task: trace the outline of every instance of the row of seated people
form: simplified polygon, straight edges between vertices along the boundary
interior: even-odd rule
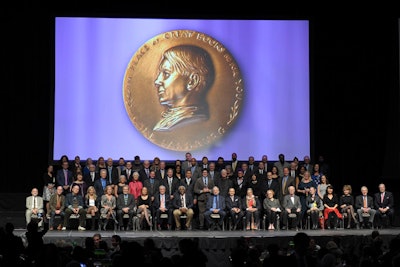
[[[214,185],[218,186],[222,195],[226,196],[229,188],[233,187],[240,198],[244,198],[247,188],[251,187],[255,196],[262,202],[265,197],[264,194],[260,194],[260,186],[256,187],[250,186],[258,183],[247,183],[242,176],[242,172],[238,170],[238,176],[235,180],[227,179],[226,171],[222,170],[218,179],[210,178],[208,169],[203,169],[201,178],[191,179],[191,170],[186,170],[186,177],[180,180],[172,176],[172,169],[168,169],[165,179],[155,178],[155,171],[150,171],[150,177],[143,182],[139,181],[137,175],[129,184],[129,190],[134,196],[137,201],[141,187],[146,186],[153,201],[158,189],[158,185],[162,184],[166,187],[171,199],[177,191],[176,188],[180,185],[184,185],[189,193],[194,196],[194,201],[199,210],[200,228],[204,228],[204,224],[205,200]],[[100,178],[95,180],[94,186],[99,197],[104,194],[104,188],[108,185],[114,186],[112,193],[117,198],[126,183],[126,176],[125,182],[121,182],[116,185],[110,183],[107,179],[106,169],[100,170]],[[284,194],[292,183],[288,182],[286,186],[280,186],[281,182],[271,178],[269,171],[265,181],[258,181],[266,188],[275,188],[275,195],[282,203]],[[303,178],[295,192],[299,196],[301,204],[301,214],[300,218],[304,218],[304,213],[308,210],[305,202],[305,198],[308,193],[309,188],[305,188],[309,183],[305,181],[311,176],[308,174]],[[73,185],[78,185],[80,194],[83,196],[85,195],[85,183],[82,179],[82,175],[78,175],[78,181],[74,181]],[[388,213],[392,217],[392,204],[389,203]],[[71,186],[67,187],[63,186],[63,193],[69,192]],[[125,176],[121,174],[121,179]],[[206,178],[210,182],[205,182]],[[281,188],[286,189],[281,191]],[[326,202],[322,205],[327,205]],[[392,200],[392,197],[388,199]]]

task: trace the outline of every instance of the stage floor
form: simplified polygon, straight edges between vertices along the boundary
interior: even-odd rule
[[[231,252],[237,245],[237,241],[244,238],[249,244],[260,247],[264,249],[271,243],[276,243],[282,248],[287,248],[288,244],[296,233],[303,232],[307,234],[316,241],[317,244],[323,247],[331,240],[340,241],[342,247],[352,248],[365,244],[366,240],[371,236],[373,230],[367,229],[355,230],[357,229],[339,229],[335,230],[287,230],[273,231],[269,230],[233,231],[201,231],[197,230],[187,231],[164,230],[160,231],[156,230],[150,231],[115,231],[111,230],[103,231],[80,231],[76,230],[58,231],[48,231],[44,236],[44,243],[54,243],[58,245],[65,245],[74,244],[84,246],[84,241],[86,237],[91,237],[96,233],[101,233],[102,237],[107,243],[111,244],[111,237],[116,234],[121,236],[122,240],[133,240],[143,244],[144,239],[152,238],[157,246],[161,249],[164,256],[169,257],[180,254],[178,244],[181,239],[186,238],[197,239],[199,246],[207,255],[209,262],[208,266],[216,266],[221,267],[230,265],[229,257]],[[391,239],[400,234],[400,227],[386,229],[378,229],[379,233],[383,241],[383,247],[388,248]],[[15,234],[23,236],[27,229],[15,229]]]

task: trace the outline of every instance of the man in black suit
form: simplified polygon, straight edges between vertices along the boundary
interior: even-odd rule
[[[123,193],[118,196],[117,201],[117,217],[119,222],[120,228],[120,230],[125,230],[129,229],[129,230],[133,228],[132,226],[133,216],[135,215],[136,211],[136,207],[135,200],[132,194],[129,193],[129,187],[130,186],[126,185],[123,188]],[[124,214],[129,214],[128,224],[125,228],[124,226],[123,219]]]
[[[155,171],[150,169],[149,178],[143,181],[143,186],[147,188],[148,190],[148,194],[150,197],[152,202],[154,201],[155,197],[158,193],[160,184],[160,181],[159,180],[155,178]]]
[[[85,174],[84,175],[84,180],[87,184],[89,188],[89,186],[94,186],[94,182],[100,178],[99,173],[96,172],[96,166],[94,164],[90,164],[89,167],[89,172]]]
[[[226,215],[226,210],[225,212],[226,207],[225,198],[219,194],[219,188],[215,185],[212,190],[212,195],[208,198],[206,206],[206,211],[204,212],[204,216],[207,221],[209,226],[211,230],[221,230],[224,219]],[[215,219],[210,216],[213,214],[218,214],[221,216],[217,219]]]
[[[69,169],[69,165],[68,161],[64,161],[62,164],[62,169],[59,169],[56,174],[56,185],[58,186],[62,186],[63,188],[63,194],[65,195],[69,193],[70,191],[70,186],[72,185],[73,181],[73,172]]]
[[[266,179],[260,180],[261,182],[261,196],[262,196],[260,201],[263,203],[264,198],[265,199],[267,191],[270,189],[272,189],[275,193],[275,198],[280,199],[281,192],[280,185],[278,181],[278,179],[273,179],[272,176],[272,172],[268,171],[266,175]]]
[[[94,185],[95,190],[98,197],[101,198],[102,195],[104,195],[104,191],[107,185],[110,185],[110,183],[108,179],[107,178],[107,170],[105,169],[101,169],[100,172],[100,179],[95,180]]]
[[[290,175],[290,171],[289,167],[284,167],[283,170],[283,176],[279,176],[278,180],[280,187],[280,200],[282,204],[284,196],[288,194],[289,193],[288,190],[289,186],[295,186],[295,178],[291,176]]]
[[[118,170],[116,166],[114,166],[114,163],[112,158],[108,158],[106,162],[107,174],[107,179],[108,179],[110,183],[113,187],[118,184],[119,180]]]
[[[376,210],[376,226],[379,227],[391,226],[393,222],[394,214],[394,202],[393,195],[391,192],[387,191],[386,190],[385,184],[381,183],[378,187],[379,188],[379,192],[374,194],[374,206]],[[387,220],[383,220],[386,219],[387,217]]]
[[[243,210],[242,209],[243,205],[242,204],[242,199],[236,195],[235,189],[232,186],[228,191],[228,195],[225,199],[226,203],[226,209],[232,221],[232,229],[230,230],[236,230],[238,225],[242,220],[245,214]]]
[[[178,186],[178,191],[175,196],[172,203],[173,203],[173,214],[175,221],[176,230],[180,230],[181,228],[180,216],[182,215],[186,215],[186,224],[185,222],[186,229],[190,230],[191,228],[191,222],[193,218],[194,214],[193,207],[194,207],[193,202],[193,195],[192,195],[186,191],[186,187],[183,185]]]
[[[358,215],[359,221],[359,223],[364,224],[368,221],[367,226],[370,229],[372,229],[375,215],[376,214],[376,210],[374,208],[374,202],[373,197],[368,195],[368,189],[366,186],[362,186],[361,189],[361,195],[356,196],[355,201],[355,207]]]
[[[161,179],[161,184],[165,186],[167,194],[169,195],[171,200],[175,197],[174,196],[178,189],[180,181],[179,182],[178,178],[174,177],[174,172],[172,168],[168,168],[166,171],[166,175],[165,175],[164,179]]]
[[[155,196],[153,204],[153,213],[155,217],[157,226],[157,230],[161,231],[164,220],[165,219],[161,218],[161,214],[167,214],[168,218],[166,218],[167,224],[167,229],[170,230],[172,223],[173,214],[172,201],[169,194],[166,192],[166,188],[164,185],[160,185],[159,188],[159,193]]]

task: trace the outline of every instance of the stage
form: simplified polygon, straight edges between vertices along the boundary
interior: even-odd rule
[[[84,246],[84,241],[86,237],[91,237],[96,233],[101,233],[103,239],[110,245],[111,236],[116,234],[121,236],[122,240],[133,240],[143,244],[144,239],[151,238],[154,240],[157,247],[161,248],[162,252],[165,257],[170,257],[176,254],[180,254],[178,246],[179,241],[184,238],[197,239],[199,247],[204,251],[208,258],[208,266],[230,266],[229,257],[232,251],[237,245],[239,240],[245,240],[249,246],[256,246],[265,250],[269,244],[276,243],[283,249],[287,248],[294,235],[299,232],[304,232],[314,239],[319,246],[324,247],[329,240],[340,241],[340,247],[354,252],[369,241],[373,230],[369,229],[339,229],[335,230],[277,230],[225,231],[202,231],[196,230],[186,231],[164,230],[160,231],[156,230],[148,231],[115,231],[111,230],[103,231],[80,231],[76,230],[58,231],[49,231],[44,235],[44,243],[54,243],[60,246],[72,245],[72,244]],[[395,227],[388,229],[380,229],[378,230],[383,242],[382,249],[388,249],[390,240],[400,234],[400,227]],[[15,229],[15,234],[23,236],[26,230],[24,229]]]

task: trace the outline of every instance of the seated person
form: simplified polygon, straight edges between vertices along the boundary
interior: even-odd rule
[[[323,198],[324,212],[324,218],[326,222],[328,230],[329,229],[331,229],[332,225],[336,231],[337,227],[338,219],[342,219],[342,215],[339,211],[338,209],[339,205],[339,199],[336,193],[334,193],[334,189],[332,185],[328,185],[326,191],[326,193]]]
[[[317,188],[313,186],[309,188],[309,193],[306,198],[307,213],[310,217],[311,219],[311,223],[310,228],[314,230],[318,229],[318,225],[320,216],[321,213],[324,208],[322,201],[317,193]]]
[[[246,191],[246,195],[243,202],[245,212],[246,220],[246,230],[257,230],[259,226],[260,216],[261,205],[260,202],[253,192],[253,189],[249,187]]]
[[[172,203],[170,195],[166,193],[166,186],[160,184],[159,188],[159,192],[156,196],[153,203],[153,212],[156,219],[157,229],[160,230],[162,229],[162,224],[163,226],[165,221],[162,217],[161,219],[161,214],[167,214],[168,218],[166,218],[167,224],[167,228],[169,231],[172,224],[172,211],[173,213]]]
[[[379,227],[389,226],[393,223],[394,213],[394,202],[393,195],[391,192],[387,191],[386,190],[385,184],[381,183],[378,187],[379,188],[379,192],[374,194],[374,206],[376,210],[376,226]],[[384,221],[383,219],[386,215],[388,220]]]
[[[86,211],[84,208],[84,201],[82,195],[78,193],[80,189],[79,185],[74,185],[71,192],[66,195],[65,207],[65,212],[64,221],[63,225],[62,230],[66,230],[66,226],[68,225],[68,222],[72,214],[76,214],[79,215],[79,223],[78,230],[82,231],[86,230],[85,226],[86,220]]]
[[[292,221],[291,228],[298,228],[298,225],[300,221],[300,214],[302,206],[301,203],[300,198],[295,193],[295,186],[291,185],[288,188],[288,194],[283,197],[283,201],[282,205],[284,209],[282,216],[282,222],[283,226],[282,229],[284,230],[291,227],[285,223],[289,222],[288,218],[290,214],[294,214],[297,216],[291,220]]]
[[[143,229],[147,227],[150,228],[152,227],[151,203],[152,201],[150,196],[148,193],[148,188],[144,186],[141,191],[141,195],[137,198],[137,210],[136,212],[139,218],[139,225],[140,229]],[[147,222],[147,226],[142,222],[146,221]]]
[[[354,198],[352,195],[352,189],[351,185],[344,185],[342,191],[343,189],[343,194],[340,198],[339,200],[341,213],[347,215],[347,229],[350,229],[352,220],[354,221],[355,225],[358,225],[358,222],[354,208]]]
[[[104,194],[101,196],[100,201],[100,219],[105,219],[103,223],[103,230],[106,230],[107,228],[108,223],[111,218],[113,219],[115,225],[116,225],[120,224],[116,218],[116,208],[117,204],[116,202],[116,198],[114,194],[114,189],[111,184],[105,187]]]
[[[96,226],[96,221],[97,219],[98,221],[99,217],[100,198],[98,197],[94,186],[89,186],[87,190],[87,192],[84,199],[85,203],[85,206],[87,214],[90,214],[91,218],[91,230],[93,231],[98,228]]]
[[[235,188],[231,186],[228,190],[228,195],[225,199],[226,205],[226,209],[229,215],[232,220],[232,230],[236,230],[239,223],[241,223],[242,219],[245,215],[242,209],[243,205],[242,203],[242,199],[238,196],[236,194]]]
[[[122,189],[122,194],[119,194],[118,198],[117,199],[117,217],[119,222],[120,228],[120,230],[125,229],[133,229],[132,223],[133,219],[134,214],[135,216],[136,210],[136,204],[135,199],[133,195],[129,193],[129,185],[124,185]],[[125,228],[124,226],[123,219],[124,214],[129,214],[128,224]]]
[[[57,186],[55,194],[51,195],[49,202],[49,211],[50,215],[49,228],[50,231],[54,229],[54,219],[56,215],[62,216],[61,217],[61,223],[59,223],[57,229],[60,230],[62,229],[62,222],[64,218],[65,200],[65,196],[63,193],[63,187],[61,186]]]
[[[186,215],[186,221],[185,225],[186,229],[190,229],[191,227],[191,222],[193,218],[194,213],[193,208],[193,197],[190,193],[186,192],[186,188],[183,184],[178,187],[178,191],[173,199],[173,214],[175,222],[176,230],[180,230],[181,228],[181,223],[180,216],[182,215]]]
[[[366,224],[369,229],[372,229],[375,215],[376,211],[373,207],[373,197],[368,195],[368,189],[366,186],[362,186],[361,189],[361,195],[358,195],[355,199],[355,207],[357,211],[359,222],[360,223],[365,225]]]
[[[265,211],[267,219],[269,223],[268,230],[274,230],[276,225],[277,225],[277,219],[279,214],[281,213],[282,209],[280,202],[278,198],[275,198],[275,193],[273,189],[268,189],[266,193],[266,197],[263,202],[263,207]]]
[[[215,186],[212,189],[212,194],[208,197],[206,205],[206,211],[204,212],[204,216],[210,227],[210,230],[221,230],[226,214],[225,210],[226,206],[224,197],[220,195],[219,187]],[[218,214],[221,216],[218,219],[212,218],[212,214]]]
[[[43,220],[44,206],[43,199],[42,197],[38,195],[38,189],[34,187],[31,191],[31,196],[26,197],[26,211],[25,215],[26,219],[26,225],[28,225],[33,217],[35,217],[38,221],[38,227],[42,227],[43,225]]]

